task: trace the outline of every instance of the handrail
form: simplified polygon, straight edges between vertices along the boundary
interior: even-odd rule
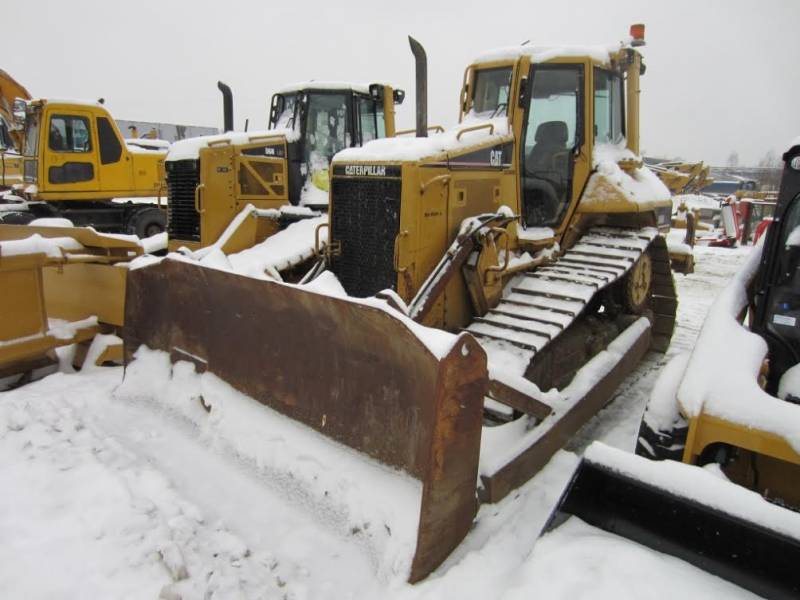
[[[494,134],[494,123],[482,123],[475,125],[471,126],[461,129],[456,136],[456,140],[458,141],[464,133],[475,131],[482,129],[489,128],[490,130],[490,135]]]
[[[416,129],[407,129],[399,130],[394,133],[395,137],[402,135],[406,135],[412,133],[416,133]],[[435,131],[438,133],[444,133],[445,130],[443,126],[439,125],[432,125],[427,128],[428,131]]]

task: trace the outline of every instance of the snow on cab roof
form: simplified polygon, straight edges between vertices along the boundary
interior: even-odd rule
[[[299,138],[299,133],[291,129],[279,128],[268,130],[245,132],[229,132],[221,134],[184,139],[173,143],[167,156],[166,161],[190,160],[198,159],[200,150],[209,146],[210,143],[219,142],[228,142],[232,144],[243,144],[267,136],[283,136],[290,142]]]
[[[497,61],[515,60],[522,56],[530,56],[533,62],[544,62],[558,58],[567,57],[581,57],[588,56],[594,61],[602,63],[609,63],[611,59],[611,54],[623,47],[621,43],[609,45],[583,46],[546,46],[526,45],[512,46],[499,48],[485,52],[473,60],[473,64]]]
[[[278,90],[276,93],[281,94],[293,93],[302,90],[350,90],[361,93],[369,94],[369,83],[360,83],[337,81],[322,81],[308,80],[310,81],[300,82],[288,85]],[[376,84],[381,82],[372,82]]]
[[[508,121],[506,117],[498,117],[487,120],[466,118],[463,122],[443,132],[422,138],[401,136],[373,140],[362,146],[345,149],[336,154],[334,158],[335,162],[355,161],[408,161],[419,160],[448,152],[454,152],[491,141],[499,142],[509,135]],[[487,126],[469,131],[475,124]]]
[[[28,101],[31,103],[40,102],[44,104],[62,104],[97,107],[98,106],[103,106],[101,103],[95,100],[59,98],[38,98]]]

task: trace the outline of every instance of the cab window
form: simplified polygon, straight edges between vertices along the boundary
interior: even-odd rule
[[[507,114],[512,71],[511,67],[489,69],[482,69],[475,72],[474,83],[474,90],[472,100],[472,111],[478,115],[489,118]]]
[[[83,153],[91,151],[91,139],[88,119],[83,117],[71,115],[53,115],[50,120],[50,125],[48,139],[49,148],[56,152]]]
[[[624,106],[623,83],[622,78],[617,74],[602,69],[594,68],[594,127],[595,139],[597,143],[619,143],[624,137]]]
[[[9,132],[8,127],[4,119],[0,118],[0,150],[5,150],[13,147],[13,143]]]
[[[382,104],[368,97],[358,97],[358,105],[359,121],[361,137],[361,143],[363,144],[375,139],[385,137],[385,121]]]

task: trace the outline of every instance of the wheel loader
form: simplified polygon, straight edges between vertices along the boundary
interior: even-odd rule
[[[102,103],[43,99],[28,100],[20,98],[15,100],[12,111],[14,128],[22,132],[22,182],[14,185],[13,199],[6,199],[0,206],[0,223],[25,224],[37,218],[66,218],[79,227],[90,225],[99,231],[134,234],[143,239],[166,229],[166,213],[159,205],[165,190],[163,179],[163,165],[166,149],[146,147],[124,139],[112,117]]]
[[[571,513],[589,523],[680,558],[768,598],[797,598],[800,594],[800,578],[796,566],[800,560],[800,384],[797,376],[800,362],[798,279],[800,264],[800,138],[783,154],[785,164],[775,214],[763,244],[755,248],[745,265],[711,307],[692,353],[677,356],[667,365],[656,383],[639,431],[636,452],[642,458],[602,448],[591,449],[575,473],[549,525],[551,529]],[[717,477],[701,471],[699,466],[718,472]]]
[[[241,393],[420,484],[419,517],[412,559],[404,577],[415,583],[437,568],[469,531],[479,502],[496,502],[530,479],[590,417],[608,402],[618,384],[650,349],[666,351],[673,331],[677,301],[664,236],[670,223],[671,194],[638,157],[642,27],[635,27],[631,39],[611,47],[561,48],[511,47],[483,55],[467,67],[461,93],[459,126],[428,137],[426,110],[426,59],[422,46],[410,39],[416,62],[417,136],[376,140],[335,154],[331,166],[327,240],[315,269],[297,285],[169,258],[131,273],[126,297],[125,355],[129,365],[144,347],[227,382]]]
[[[319,215],[320,210],[328,210],[328,165],[334,154],[344,148],[358,146],[371,140],[395,135],[395,105],[404,101],[404,91],[384,84],[363,85],[341,82],[312,81],[287,87],[274,94],[270,103],[269,129],[261,132],[233,132],[233,103],[231,89],[223,83],[218,84],[224,99],[225,131],[223,135],[190,139],[176,143],[166,159],[169,218],[169,249],[184,247],[194,250],[213,245],[224,235],[223,249],[228,253],[250,248],[294,221]],[[244,210],[248,218],[235,220]]]

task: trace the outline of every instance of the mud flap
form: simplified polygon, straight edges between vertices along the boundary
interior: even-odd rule
[[[740,506],[764,501],[751,492],[703,472],[699,468],[670,461],[655,462],[595,443],[587,451],[549,520],[544,532],[552,530],[572,515],[591,525],[634,541],[653,549],[676,557],[767,598],[786,599],[800,597],[800,574],[797,569],[800,559],[800,527],[796,538],[751,518],[760,511],[742,511]],[[684,485],[691,480],[678,477],[672,485],[664,485],[664,479],[675,475],[711,478],[715,494],[694,493],[705,486]],[[715,507],[709,501],[717,505],[730,499],[731,511]],[[787,511],[776,506],[765,506],[768,510]],[[693,473],[683,473],[684,469],[695,469]]]
[[[131,271],[128,278],[124,337],[126,365],[140,345],[170,353],[172,360],[192,361],[200,371],[211,372],[251,398],[303,424],[382,463],[401,470],[422,482],[422,501],[416,548],[408,579],[417,582],[437,567],[469,531],[477,508],[476,487],[482,418],[482,401],[488,385],[485,353],[470,335],[461,334],[443,356],[436,356],[412,329],[421,327],[377,304],[320,294],[292,285],[246,277],[167,258],[158,264]]]

